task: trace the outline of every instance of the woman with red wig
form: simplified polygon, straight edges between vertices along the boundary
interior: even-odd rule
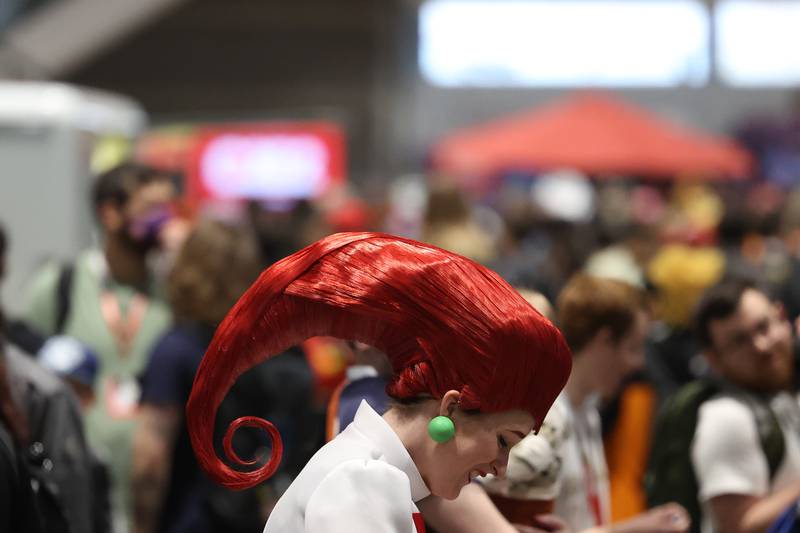
[[[269,477],[276,470],[282,450],[280,436],[272,423],[248,416],[232,423],[224,439],[225,452],[232,463],[256,465],[237,456],[232,445],[233,433],[241,426],[264,428],[272,438],[272,455],[266,463],[247,473],[226,464],[215,453],[213,434],[215,411],[235,379],[253,365],[307,338],[324,335],[363,342],[388,354],[393,373],[386,391],[395,403],[382,418],[364,402],[351,425],[324,447],[309,462],[272,510],[264,533],[325,532],[419,532],[425,530],[416,503],[430,495],[453,500],[476,476],[504,474],[510,447],[539,426],[566,381],[572,364],[569,350],[559,331],[495,273],[459,255],[410,240],[376,233],[349,233],[332,235],[288,257],[266,270],[234,307],[219,328],[198,370],[186,412],[192,443],[201,465],[219,482],[233,489],[250,487]]]

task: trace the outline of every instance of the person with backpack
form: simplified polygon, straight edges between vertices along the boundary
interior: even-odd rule
[[[25,460],[25,449],[29,443],[29,433],[28,422],[23,410],[18,406],[12,394],[10,386],[3,339],[0,333],[0,531],[15,533],[45,533],[44,517],[38,504],[29,470]],[[65,526],[63,518],[58,525]]]
[[[680,501],[693,517],[693,532],[710,533],[714,532],[731,533],[765,531],[800,495],[800,411],[794,383],[795,366],[792,329],[780,306],[772,301],[764,291],[748,280],[728,279],[708,290],[701,300],[695,316],[696,333],[713,373],[713,377],[686,385],[664,403],[656,423],[646,486],[649,504],[657,504],[668,498]]]
[[[10,394],[25,423],[24,439],[27,444],[18,455],[23,464],[18,470],[32,479],[36,487],[35,495],[47,533],[66,531],[70,533],[109,533],[110,527],[107,514],[101,511],[107,508],[108,494],[94,479],[94,456],[85,436],[84,423],[78,397],[59,376],[44,364],[41,358],[42,345],[46,346],[58,339],[46,339],[35,332],[15,324],[21,324],[4,318],[0,307],[0,350],[4,351],[3,364]],[[8,240],[0,226],[0,283],[2,279]],[[67,362],[74,358],[68,355],[61,362]],[[63,338],[78,346],[76,340]],[[17,442],[21,440],[17,430],[15,438]],[[13,423],[9,428],[15,436]],[[26,348],[36,350],[29,353]],[[28,334],[20,335],[25,330]]]
[[[40,365],[60,378],[62,382],[72,390],[79,403],[82,415],[95,403],[94,385],[97,368],[97,357],[91,350],[78,341],[69,337],[57,335],[47,340],[36,356]],[[111,533],[110,484],[108,465],[108,459],[84,443],[85,449],[83,467],[90,471],[92,494],[91,502],[82,503],[92,514],[92,533]],[[76,487],[70,486],[68,492],[84,497]],[[73,529],[71,533],[77,533],[78,529]]]
[[[134,412],[137,406],[140,387],[137,378],[144,369],[152,345],[170,323],[170,311],[160,297],[160,285],[151,265],[159,253],[168,250],[181,220],[172,215],[176,189],[171,176],[148,167],[125,163],[102,174],[95,179],[92,190],[93,209],[101,231],[101,248],[84,251],[68,268],[58,262],[45,265],[32,281],[24,319],[31,329],[47,337],[60,333],[75,338],[88,346],[97,354],[99,361],[95,393],[97,400],[86,416],[87,437],[97,450],[106,451],[111,458],[112,511],[115,532],[126,533],[131,509],[129,495],[132,434],[135,426]]]

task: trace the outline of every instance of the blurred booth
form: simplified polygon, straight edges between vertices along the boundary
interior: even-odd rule
[[[132,139],[145,128],[147,117],[142,107],[131,99],[120,95],[58,83],[24,82],[0,82],[0,164],[3,172],[0,181],[0,221],[9,233],[10,249],[7,259],[7,277],[3,286],[3,305],[14,312],[23,306],[26,279],[44,261],[50,259],[66,261],[91,244],[94,225],[93,216],[88,199],[92,172],[114,163],[121,158]]]
[[[442,139],[433,149],[431,160],[435,172],[452,177],[469,190],[483,192],[493,188],[504,173],[534,174],[565,168],[573,169],[597,177],[637,176],[665,180],[693,177],[705,180],[734,180],[748,178],[753,166],[750,154],[733,140],[684,127],[614,96],[609,93],[598,92],[576,94],[539,108],[454,132]]]
[[[331,121],[298,119],[244,122],[211,122],[163,125],[146,132],[137,143],[134,157],[139,161],[170,172],[178,172],[186,176],[184,198],[190,212],[212,212],[216,216],[249,219],[259,240],[266,263],[279,259],[303,245],[314,212],[318,214],[325,233],[342,230],[364,229],[368,216],[366,207],[349,193],[347,179],[347,148],[345,132],[340,125]],[[315,400],[318,405],[326,405],[328,396],[344,377],[345,368],[352,357],[346,344],[338,340],[325,337],[315,337],[301,344],[316,385]],[[304,210],[303,203],[313,204],[313,210]]]
[[[180,124],[159,127],[144,134],[136,147],[136,159],[164,170],[181,172],[186,175],[186,199],[195,206],[206,203],[252,200],[278,204],[288,201],[311,200],[318,198],[335,186],[346,183],[346,143],[344,131],[334,122],[297,120],[241,123],[214,123]]]

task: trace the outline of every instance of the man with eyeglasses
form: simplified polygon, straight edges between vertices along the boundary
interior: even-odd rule
[[[697,482],[698,500],[702,509],[702,532],[734,533],[765,530],[789,506],[800,497],[800,408],[796,397],[794,343],[791,325],[780,307],[753,283],[743,280],[728,280],[709,290],[702,299],[696,315],[697,335],[712,370],[726,392],[715,396],[700,405],[691,451],[691,460]],[[768,436],[770,424],[775,427],[774,438]]]

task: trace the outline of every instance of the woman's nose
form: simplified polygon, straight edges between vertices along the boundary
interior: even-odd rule
[[[491,465],[496,472],[496,475],[500,477],[504,477],[507,469],[509,454],[509,450],[501,450],[497,458]]]

